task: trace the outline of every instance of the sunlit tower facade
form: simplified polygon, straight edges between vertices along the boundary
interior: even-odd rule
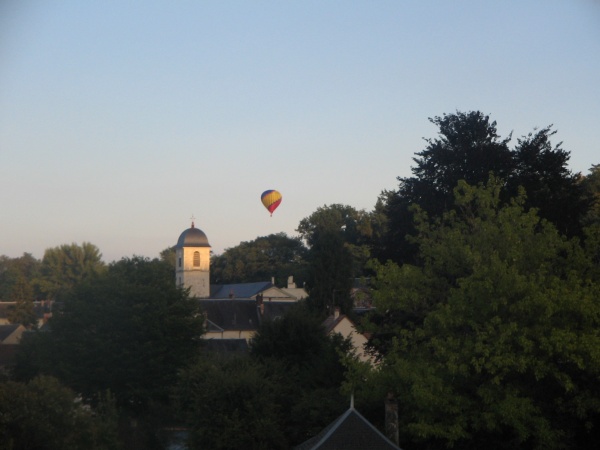
[[[211,248],[206,235],[203,231],[195,227],[193,220],[190,228],[182,232],[176,245],[176,269],[175,274],[177,286],[190,287],[190,296],[200,298],[206,298],[210,297],[210,252]]]

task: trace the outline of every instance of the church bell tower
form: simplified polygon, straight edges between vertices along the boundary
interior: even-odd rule
[[[176,250],[176,269],[175,274],[177,286],[190,287],[190,296],[200,298],[208,298],[210,295],[210,251],[211,247],[205,233],[201,230],[195,227],[193,220],[191,227],[181,233],[175,248]]]

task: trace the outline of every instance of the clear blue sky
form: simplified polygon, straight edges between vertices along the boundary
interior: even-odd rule
[[[2,0],[0,10],[0,254],[16,257],[27,251],[40,259],[45,249],[67,243],[88,241],[98,246],[107,262],[134,255],[153,257],[174,244],[193,214],[216,252],[279,231],[295,237],[298,223],[321,206],[339,203],[371,211],[381,191],[397,188],[397,176],[409,176],[414,153],[424,149],[423,137],[435,137],[436,130],[427,117],[460,111],[478,110],[491,114],[503,136],[512,131],[514,138],[553,123],[565,150],[571,151],[571,171],[587,173],[592,164],[600,163],[600,2],[591,0],[339,1],[34,1]],[[280,190],[284,200],[272,218],[260,203],[260,193],[269,188]]]

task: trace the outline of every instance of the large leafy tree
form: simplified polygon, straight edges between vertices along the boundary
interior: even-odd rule
[[[339,394],[344,374],[340,355],[349,352],[349,344],[338,337],[327,337],[320,319],[299,302],[282,318],[262,323],[252,341],[250,354],[224,356],[205,352],[189,367],[183,370],[176,392],[177,406],[190,430],[189,448],[229,449],[233,448],[266,449],[292,448],[320,431],[346,408],[348,399]]]
[[[582,179],[581,184],[591,205],[590,209],[584,220],[584,225],[589,226],[593,225],[596,226],[600,226],[600,164],[594,164],[589,171],[590,173]]]
[[[85,242],[80,245],[74,243],[70,244],[64,244],[58,247],[50,248],[45,251],[41,266],[41,272],[39,280],[39,287],[42,292],[48,299],[55,300],[67,295],[74,286],[86,279],[105,270],[106,266],[101,259],[102,255],[96,246],[87,242]]]
[[[221,357],[217,354],[208,353],[204,355],[182,372],[175,394],[177,410],[190,432],[186,448],[195,449],[282,449],[291,448],[283,427],[285,410],[283,410],[282,395],[292,380],[284,376],[283,372],[273,370],[268,366],[250,358],[246,355],[236,355],[232,357]]]
[[[203,319],[198,303],[189,297],[188,292],[174,285],[172,268],[167,262],[134,257],[111,263],[105,272],[78,284],[65,299],[63,308],[50,320],[51,332],[37,332],[22,342],[14,374],[21,379],[40,373],[54,375],[93,405],[101,393],[110,390],[123,417],[134,417],[142,431],[140,438],[145,441],[143,448],[149,448],[149,442],[156,442],[159,426],[173,417],[170,411],[170,389],[175,385],[178,371],[197,355],[203,330]]]
[[[340,388],[344,379],[344,367],[341,362],[342,356],[351,353],[351,344],[337,335],[330,336],[326,335],[321,317],[300,303],[282,318],[265,322],[260,326],[251,343],[251,356],[269,367],[271,372],[278,375],[284,389],[284,396],[280,401],[281,407],[282,425],[290,444],[298,444],[315,435],[320,431],[346,408],[348,399],[341,394]]]
[[[399,178],[399,188],[393,195],[389,195],[386,209],[389,220],[388,234],[385,247],[376,255],[381,261],[392,259],[397,262],[414,262],[416,247],[406,240],[406,236],[415,234],[414,217],[411,206],[417,204],[431,216],[439,217],[453,207],[453,190],[461,179],[472,185],[486,182],[490,173],[503,180],[502,200],[507,201],[516,195],[522,186],[527,195],[523,205],[527,208],[537,208],[540,216],[552,222],[560,232],[569,236],[581,236],[580,222],[589,207],[576,174],[571,173],[568,168],[569,153],[561,148],[560,144],[553,146],[550,138],[556,133],[549,126],[518,139],[514,149],[509,149],[510,135],[503,139],[498,134],[496,122],[478,111],[466,112],[458,112],[428,119],[438,127],[438,137],[426,140],[427,146],[423,151],[416,153],[411,177]]]
[[[30,328],[37,326],[37,316],[35,312],[33,300],[33,290],[31,286],[27,281],[23,275],[19,275],[16,280],[12,288],[11,298],[16,304],[9,308],[7,316],[8,320],[12,323],[18,323]]]
[[[582,221],[590,207],[590,202],[580,181],[580,174],[574,174],[568,168],[569,152],[561,148],[562,142],[553,146],[551,139],[556,133],[550,125],[518,139],[513,153],[514,169],[507,179],[507,187],[506,192],[509,197],[517,196],[520,186],[525,189],[526,196],[524,204],[525,208],[536,208],[540,216],[549,221],[563,234],[570,237],[582,235]]]
[[[401,397],[400,428],[406,447],[428,449],[452,446],[459,448],[520,448],[524,449],[595,448],[600,434],[600,289],[596,265],[576,241],[563,238],[553,226],[524,208],[525,198],[519,197],[507,205],[500,199],[501,183],[493,178],[486,186],[472,187],[461,181],[456,191],[455,209],[438,219],[431,218],[420,208],[416,208],[417,234],[414,243],[419,250],[415,265],[377,264],[375,301],[379,310],[387,312],[372,328],[381,340],[375,342],[385,355],[372,383]]]
[[[306,254],[307,250],[299,238],[292,238],[283,233],[278,233],[256,238],[254,241],[242,242],[238,246],[226,249],[223,254],[211,257],[211,278],[213,282],[218,284],[262,281],[267,281],[274,277],[277,285],[285,285],[289,276],[293,276],[298,284],[306,281]]]
[[[372,256],[373,241],[380,235],[384,228],[385,218],[377,211],[369,213],[363,210],[357,210],[351,206],[339,204],[333,204],[320,207],[308,217],[301,220],[297,229],[301,237],[310,248],[322,244],[322,235],[328,235],[339,234],[350,258],[352,271],[351,276],[360,277],[363,273],[365,264]]]
[[[352,306],[350,295],[353,277],[352,268],[352,256],[339,231],[325,230],[317,234],[309,253],[309,261],[310,265],[308,282],[309,304],[315,311],[332,314],[334,307],[340,307],[343,313],[350,313]]]
[[[0,301],[16,301],[17,298],[27,298],[27,300],[34,300],[39,297],[39,293],[36,287],[35,281],[39,275],[41,262],[28,253],[24,253],[21,257],[13,258],[4,255],[0,256]]]

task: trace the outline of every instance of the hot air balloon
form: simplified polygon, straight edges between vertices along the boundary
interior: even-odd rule
[[[267,190],[262,193],[261,198],[262,203],[265,207],[271,214],[275,211],[282,201],[282,197],[280,193],[276,190]]]

